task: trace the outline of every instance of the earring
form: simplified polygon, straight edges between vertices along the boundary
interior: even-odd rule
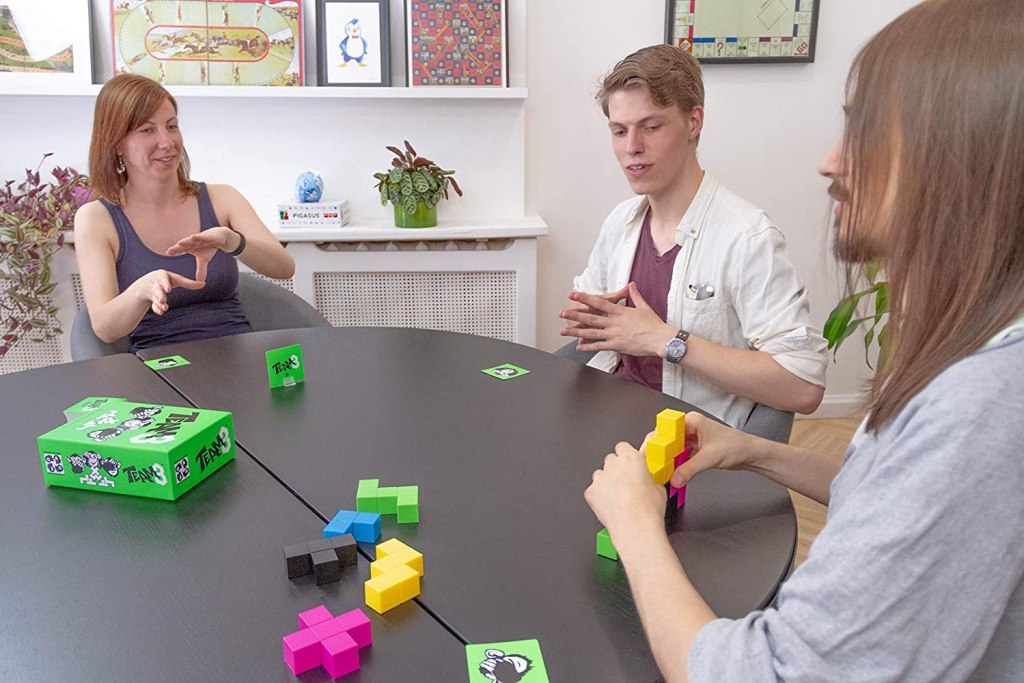
[[[123,157],[119,155],[117,158],[117,163],[116,170],[119,175],[124,175],[126,169],[124,164]]]

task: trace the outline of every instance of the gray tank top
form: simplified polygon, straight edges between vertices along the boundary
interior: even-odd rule
[[[168,310],[160,317],[149,310],[130,336],[132,350],[192,340],[231,335],[252,331],[242,309],[238,293],[238,268],[235,258],[219,250],[208,266],[207,285],[201,290],[174,288],[168,296]],[[144,245],[121,208],[101,198],[112,218],[118,235],[119,245],[116,267],[119,288],[121,292],[142,276],[154,270],[163,269],[191,279],[195,277],[195,257],[189,254],[171,257],[154,252]],[[198,207],[201,231],[220,225],[211,203],[205,183],[199,183]]]

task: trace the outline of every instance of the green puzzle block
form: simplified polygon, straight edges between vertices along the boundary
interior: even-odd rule
[[[396,514],[398,502],[398,487],[382,487],[377,490],[377,498],[378,512],[381,514]]]
[[[38,437],[37,442],[44,481],[48,485],[174,501],[234,458],[235,450],[232,417],[228,412],[129,402],[119,398],[91,397],[66,411],[75,419]]]
[[[358,482],[356,509],[359,512],[371,512],[375,513],[379,512],[378,495],[379,479],[365,479]]]
[[[397,523],[419,523],[418,486],[404,486],[398,487],[397,508]]]
[[[618,560],[619,556],[611,540],[607,529],[603,528],[597,533],[596,542],[596,551],[598,555],[613,560]]]

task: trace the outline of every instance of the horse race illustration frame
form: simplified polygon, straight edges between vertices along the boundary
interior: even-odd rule
[[[318,84],[322,86],[390,86],[389,0],[317,0],[317,68]]]
[[[93,77],[91,34],[91,3],[78,0],[50,0],[46,3],[35,0],[0,0],[0,85],[37,87],[79,85],[91,85]]]
[[[304,82],[302,0],[111,0],[111,19],[114,73],[130,72],[146,76],[166,85],[259,86],[301,86]]]

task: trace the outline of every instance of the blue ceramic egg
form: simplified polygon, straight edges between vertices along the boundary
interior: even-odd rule
[[[317,172],[307,171],[300,174],[297,178],[295,187],[296,197],[299,202],[319,202],[323,193],[323,181]]]

